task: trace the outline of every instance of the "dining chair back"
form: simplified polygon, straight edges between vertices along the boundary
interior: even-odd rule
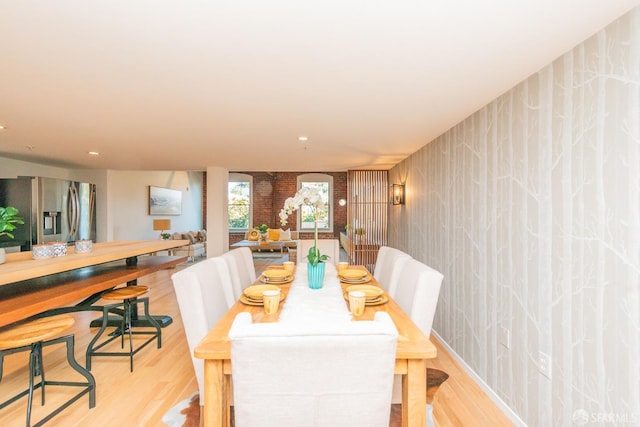
[[[393,297],[396,302],[410,317],[426,336],[430,336],[431,331],[443,278],[443,274],[412,258],[406,261],[398,275],[397,286]],[[400,375],[395,375],[392,403],[402,403],[401,385],[402,379]],[[427,420],[432,423],[430,412],[431,407],[427,405]]]
[[[195,358],[193,352],[195,348],[208,332],[229,309],[229,301],[231,290],[230,282],[226,265],[222,259],[215,257],[200,262],[172,275],[173,284],[195,372],[200,394],[200,406],[204,404],[204,360]]]
[[[409,259],[405,263],[398,275],[398,281],[396,291],[393,297],[396,302],[411,318],[427,337],[429,338],[431,330],[443,277],[441,273],[433,269],[421,262],[414,259]]]
[[[374,277],[391,297],[395,297],[396,290],[399,276],[402,269],[407,260],[411,259],[411,256],[400,250],[387,246],[381,246],[378,252],[374,272]]]
[[[337,265],[340,260],[340,247],[338,239],[318,239],[317,243],[321,254],[330,256],[328,262]],[[297,247],[297,263],[308,263],[307,256],[310,248],[314,246],[314,239],[299,239]]]
[[[256,273],[251,251],[248,247],[242,247],[240,248],[231,250],[221,255],[221,257],[227,265],[231,279],[233,291],[233,295],[235,300],[239,299],[242,293],[243,289],[247,287],[256,281]]]
[[[230,330],[235,425],[239,427],[322,426],[352,427],[350,426],[387,427],[389,423],[395,355],[398,333],[388,313],[379,312],[373,321],[352,321],[311,325],[298,322],[253,323],[249,313],[239,313]]]

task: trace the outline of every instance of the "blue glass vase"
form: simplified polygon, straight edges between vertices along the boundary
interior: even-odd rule
[[[320,262],[316,265],[308,264],[308,280],[309,288],[314,289],[318,289],[322,288],[323,284],[324,277],[325,271],[325,262]]]

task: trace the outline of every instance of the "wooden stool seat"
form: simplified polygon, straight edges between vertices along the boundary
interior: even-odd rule
[[[4,356],[24,351],[29,351],[29,387],[0,404],[0,410],[25,396],[28,396],[26,419],[26,425],[31,426],[31,414],[34,395],[35,390],[39,388],[41,392],[41,405],[45,405],[45,388],[56,386],[74,387],[81,390],[72,397],[47,415],[33,426],[41,426],[76,401],[85,394],[89,394],[89,408],[93,408],[95,404],[95,380],[90,372],[77,363],[74,354],[74,334],[53,338],[68,329],[74,324],[74,318],[70,316],[55,316],[42,318],[26,323],[14,325],[0,332],[0,381],[2,377],[2,369]],[[54,345],[64,343],[66,347],[66,355],[69,366],[84,377],[87,382],[50,380],[45,378],[45,374],[42,349],[46,346]],[[36,383],[36,377],[40,377],[40,381]]]
[[[24,324],[18,325],[7,330],[0,332],[0,349],[5,349],[29,345],[39,341],[43,341],[53,337],[70,328],[75,322],[74,318],[70,316],[55,316],[57,317],[44,318],[38,319]]]
[[[101,298],[107,300],[122,300],[135,298],[145,294],[148,292],[149,286],[137,285],[135,286],[127,286],[111,290],[102,294]]]

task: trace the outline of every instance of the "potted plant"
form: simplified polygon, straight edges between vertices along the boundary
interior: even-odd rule
[[[24,224],[24,221],[22,217],[17,216],[19,212],[15,207],[7,206],[9,207],[0,207],[0,236],[6,236],[12,239],[14,238],[12,231],[16,229],[16,225]],[[4,263],[6,259],[6,256],[4,248],[0,248],[0,264]]]
[[[171,236],[171,234],[167,232],[162,232],[160,235],[162,240],[169,240]]]
[[[255,229],[259,232],[260,236],[260,243],[262,244],[266,244],[267,237],[268,227],[265,223],[262,224],[258,226],[254,226],[254,230]]]

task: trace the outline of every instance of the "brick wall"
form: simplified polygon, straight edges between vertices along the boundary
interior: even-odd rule
[[[280,228],[279,213],[283,206],[286,198],[293,196],[297,189],[297,175],[305,174],[310,172],[276,172],[272,173],[262,172],[241,172],[253,176],[253,225],[267,224],[271,228]],[[334,181],[333,218],[333,233],[320,233],[319,238],[339,238],[339,233],[344,230],[347,220],[347,206],[339,206],[338,200],[347,198],[347,172],[321,172],[333,176]],[[240,241],[244,238],[244,233],[230,233],[229,238],[230,244]],[[297,210],[289,218],[286,228],[296,229]],[[304,239],[313,238],[313,233],[303,233],[300,237]]]

